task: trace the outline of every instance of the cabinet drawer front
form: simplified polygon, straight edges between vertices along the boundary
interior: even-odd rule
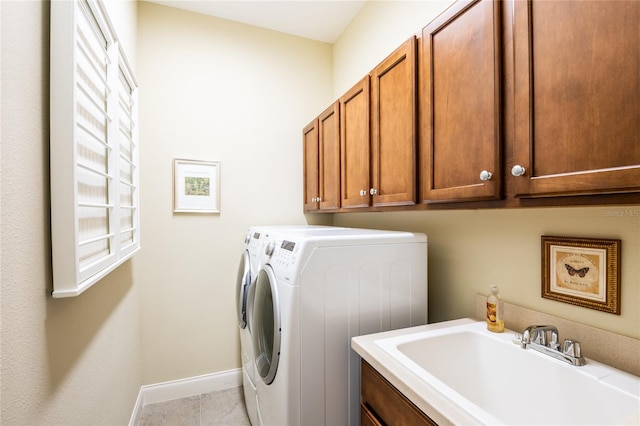
[[[369,408],[365,404],[361,403],[361,411],[360,415],[361,421],[361,426],[383,426],[383,424]]]
[[[366,362],[362,360],[361,378],[362,398],[363,404],[375,412],[374,419],[378,418],[385,424],[392,426],[437,425],[413,404]]]

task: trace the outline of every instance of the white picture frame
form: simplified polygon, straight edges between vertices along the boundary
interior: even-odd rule
[[[174,185],[173,194],[173,213],[189,213],[220,214],[220,162],[180,159],[173,159],[173,166]]]

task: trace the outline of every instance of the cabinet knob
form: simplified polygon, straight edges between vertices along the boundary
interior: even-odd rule
[[[360,190],[360,196],[365,196],[367,195],[367,191],[363,189],[364,190]]]
[[[480,173],[480,177],[479,175],[481,181],[487,181],[492,179],[492,173],[486,170],[484,170]]]
[[[511,170],[511,174],[516,177],[522,176],[525,174],[526,170],[523,166],[519,165],[515,165]]]
[[[321,197],[317,197],[316,200],[316,202],[321,202]]]
[[[371,188],[369,192],[371,196],[372,195],[377,195],[377,191],[378,193],[377,189],[373,188]]]

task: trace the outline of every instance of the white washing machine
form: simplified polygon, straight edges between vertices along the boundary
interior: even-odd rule
[[[270,241],[266,248],[267,260],[258,271],[254,285],[254,297],[251,315],[253,348],[255,357],[258,425],[274,426],[313,425],[360,425],[360,359],[350,348],[351,337],[359,335],[424,324],[427,320],[427,240],[424,234],[344,228],[329,230],[273,230],[268,233]]]
[[[239,325],[243,388],[247,413],[252,424],[257,424],[257,410],[256,376],[251,333],[249,296],[251,292],[251,286],[261,266],[259,262],[264,252],[265,236],[260,230],[251,227],[245,239],[245,248],[242,252],[238,270],[236,286],[238,325]]]
[[[238,269],[236,288],[238,321],[240,336],[240,342],[243,389],[246,409],[252,425],[258,425],[257,393],[256,386],[256,372],[251,331],[251,316],[253,297],[253,285],[258,272],[261,268],[263,262],[267,262],[271,258],[265,255],[265,249],[270,240],[269,234],[278,231],[282,232],[286,231],[313,230],[317,231],[338,229],[333,227],[302,225],[293,225],[291,226],[254,226],[250,227],[245,238],[245,247],[242,252]]]

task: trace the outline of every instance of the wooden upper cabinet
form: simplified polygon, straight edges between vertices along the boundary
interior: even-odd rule
[[[339,101],[340,107],[341,157],[341,184],[342,208],[365,207],[370,206],[370,88],[369,77],[368,75],[342,96]]]
[[[336,102],[322,113],[318,118],[319,138],[319,207],[321,210],[328,209],[338,209],[340,205],[340,128],[339,105],[340,103]]]
[[[419,69],[421,113],[421,194],[423,202],[444,202],[495,199],[501,198],[502,179],[501,94],[501,84],[500,3],[488,0],[464,0],[456,3],[422,30],[420,65]]]
[[[524,175],[516,178],[517,196],[541,196],[629,192],[640,192],[640,1],[514,1],[515,84],[515,129],[514,162],[509,167],[517,165],[524,167]]]
[[[416,91],[416,38],[412,36],[371,72],[371,84],[372,98],[371,103],[372,133],[371,137],[372,185],[370,190],[374,206],[405,205],[414,205],[416,201],[416,165],[417,159],[416,112],[417,108]]]
[[[303,191],[304,197],[303,206],[305,212],[318,210],[319,204],[318,200],[319,194],[319,150],[318,127],[318,119],[316,118],[308,125],[303,130],[303,162],[304,184]]]

